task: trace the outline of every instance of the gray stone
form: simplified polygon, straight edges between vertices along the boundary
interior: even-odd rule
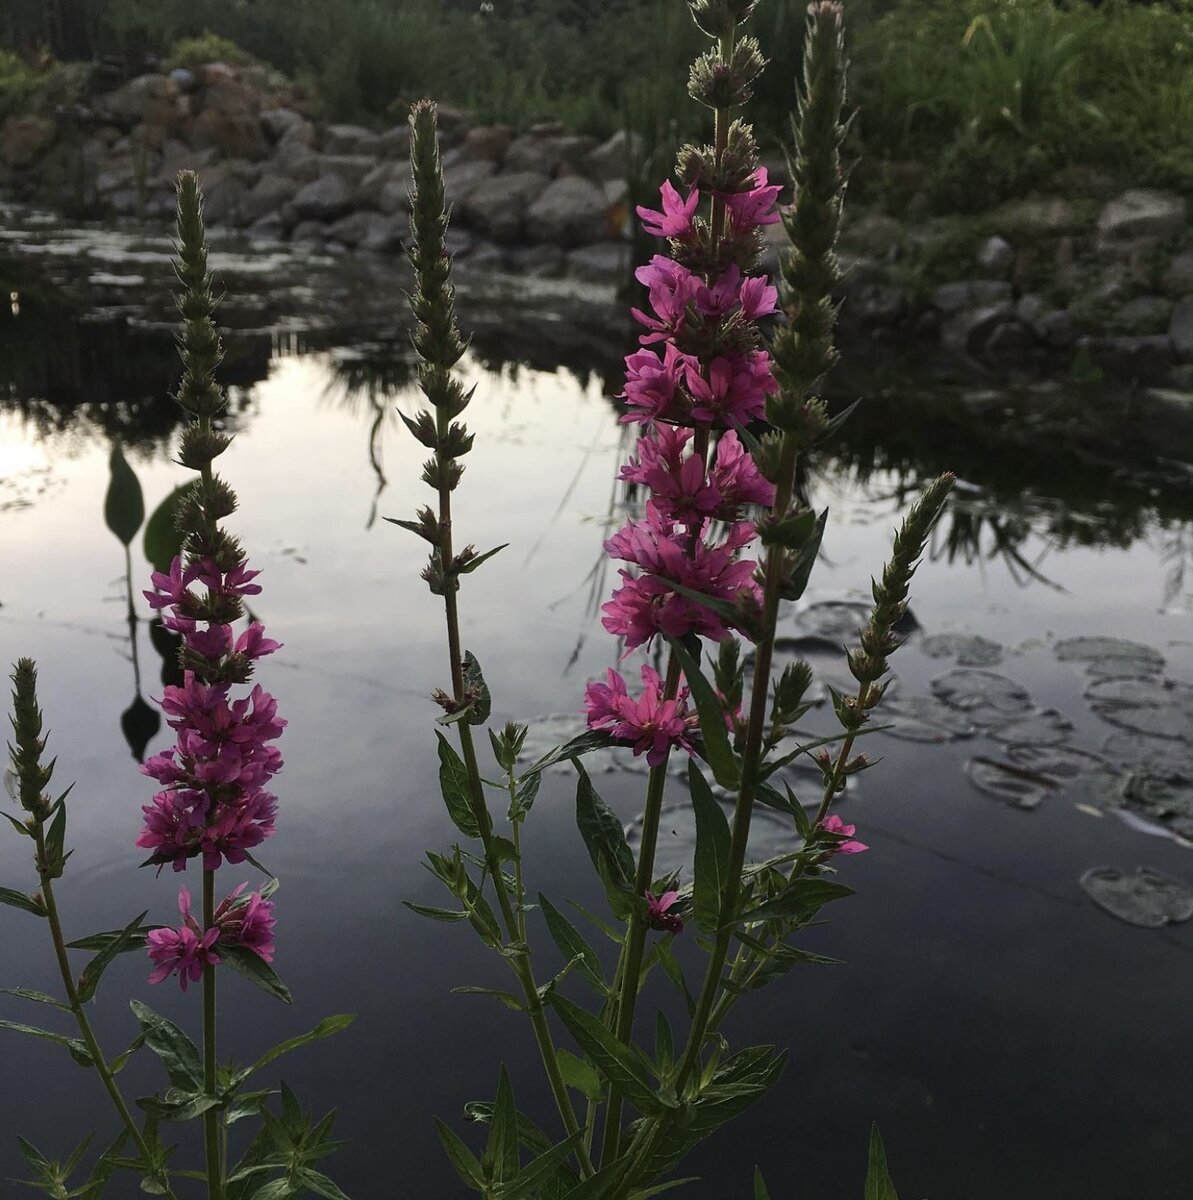
[[[500,165],[512,140],[512,127],[508,125],[477,126],[468,131],[457,150],[460,161],[481,159],[491,161]]]
[[[281,142],[289,133],[302,133],[303,127],[311,124],[297,111],[287,108],[275,108],[262,111],[258,117],[267,136],[275,143]],[[302,141],[301,136],[295,140]]]
[[[603,242],[572,250],[567,256],[567,272],[570,277],[586,282],[605,283],[615,283],[627,275],[629,260],[629,248],[627,244],[615,242]]]
[[[497,169],[494,162],[482,158],[470,161],[459,161],[444,170],[444,185],[446,198],[450,204],[457,204],[464,200],[485,180],[494,175]],[[408,188],[408,180],[404,180]]]
[[[1171,340],[1176,354],[1182,362],[1193,361],[1193,295],[1186,296],[1174,307],[1168,329],[1168,335]]]
[[[879,212],[867,212],[848,225],[842,234],[842,243],[866,256],[883,257],[896,247],[902,235],[902,227],[897,220]],[[777,228],[786,239],[781,223],[775,226],[767,226],[766,229]]]
[[[643,154],[643,140],[639,134],[623,131],[614,134],[602,144],[589,152],[584,161],[584,165],[590,175],[597,180],[626,179],[631,161],[639,161]]]
[[[410,223],[408,215],[404,212],[388,215],[377,212],[369,212],[366,233],[359,242],[359,250],[375,253],[389,253],[399,250],[410,235]]]
[[[951,314],[962,311],[970,302],[969,281],[958,281],[939,285],[933,292],[932,303],[937,309],[946,314]]]
[[[606,201],[603,189],[591,181],[579,176],[569,176],[553,180],[533,203],[527,213],[528,231],[534,238],[568,246],[591,243],[607,236],[609,229]]]
[[[1083,337],[1078,340],[1077,347],[1087,352],[1092,360],[1108,374],[1120,378],[1154,382],[1161,381],[1175,361],[1173,345],[1168,336]]]
[[[327,236],[329,240],[338,242],[349,248],[356,248],[368,234],[370,226],[370,219],[373,215],[381,216],[381,214],[372,214],[366,211],[357,211],[340,218],[329,225],[327,229]]]
[[[97,108],[100,114],[125,128],[129,128],[140,122],[156,125],[169,126],[178,125],[181,115],[177,103],[180,93],[179,85],[167,75],[147,74],[135,78],[116,90],[98,99]]]
[[[1163,297],[1152,295],[1141,295],[1124,304],[1118,311],[1112,324],[1126,333],[1148,333],[1161,332],[1166,326],[1172,311],[1172,303]]]
[[[294,197],[292,202],[299,217],[321,220],[332,219],[341,215],[351,206],[352,192],[348,183],[339,174],[327,174],[301,188]]]
[[[408,124],[403,123],[390,129],[379,135],[375,150],[376,155],[381,158],[394,159],[400,159],[408,156],[411,138],[411,132]]]
[[[298,140],[283,140],[277,149],[270,166],[276,172],[303,182],[310,182],[318,178],[320,173],[320,157],[306,144]]]
[[[268,215],[277,213],[281,222],[280,211],[283,206],[292,201],[302,185],[297,181],[283,176],[271,175],[263,175],[241,201],[240,208],[242,219],[249,224],[255,224]]]
[[[319,157],[319,169],[320,177],[333,176],[341,178],[350,184],[353,188],[358,187],[375,166],[375,162],[371,157],[360,155],[324,155]]]
[[[1000,236],[995,235],[987,239],[978,250],[976,260],[979,266],[994,278],[1004,278],[1009,272],[1015,260],[1015,251],[1009,242]]]
[[[1044,197],[1018,200],[1005,205],[998,209],[995,215],[999,226],[1011,233],[1036,234],[1058,233],[1071,228],[1076,224],[1076,214],[1071,203],[1061,197]]]
[[[409,209],[410,205],[409,195],[410,181],[396,174],[383,187],[376,201],[376,206],[382,213],[390,214]]]
[[[845,313],[851,319],[870,326],[890,326],[898,324],[907,314],[908,300],[906,292],[895,284],[878,281],[871,281],[849,291]]]
[[[370,155],[375,155],[378,137],[372,130],[361,126],[346,124],[337,124],[324,127],[321,150],[326,155]]]
[[[508,255],[511,270],[518,274],[530,277],[556,277],[562,274],[565,268],[565,254],[557,245],[541,244],[532,246],[516,248]]]
[[[285,235],[285,225],[279,212],[275,211],[268,213],[256,221],[248,228],[247,233],[251,239],[262,241],[281,241]]]
[[[385,188],[395,177],[398,171],[397,165],[387,162],[381,162],[372,168],[361,181],[356,194],[357,203],[367,208],[379,208],[381,194]]]
[[[326,228],[324,224],[317,220],[304,220],[297,224],[291,232],[291,241],[301,243],[320,243],[325,240]]]
[[[203,108],[190,127],[190,140],[196,148],[215,147],[223,155],[251,160],[260,160],[268,156],[270,146],[258,118],[252,114],[230,113],[214,108]]]
[[[517,172],[493,176],[481,181],[460,205],[461,214],[467,223],[493,240],[508,243],[517,241],[523,232],[525,211],[546,188],[548,181],[545,176],[532,172]]]
[[[1009,320],[996,325],[986,339],[982,351],[986,357],[1000,361],[1021,361],[1028,356],[1035,345],[1035,336],[1028,326],[1017,320]]]
[[[1035,324],[1035,332],[1048,348],[1060,350],[1069,350],[1077,342],[1077,323],[1072,313],[1066,310],[1045,313]]]
[[[942,345],[951,352],[980,356],[986,351],[988,343],[998,326],[1014,319],[1012,307],[1007,303],[962,310],[952,316],[942,325],[941,336]]]
[[[462,258],[468,255],[472,249],[475,242],[474,238],[468,231],[450,224],[444,239],[446,252],[454,258]]]
[[[1183,198],[1173,193],[1144,189],[1131,189],[1119,195],[1105,205],[1098,217],[1097,228],[1100,242],[1124,242],[1142,238],[1162,239],[1176,233],[1184,226],[1186,215],[1186,204]]]
[[[468,269],[478,268],[483,271],[503,271],[506,265],[506,256],[501,247],[487,240],[477,239],[474,243],[472,249],[467,258]]]
[[[31,113],[9,116],[0,130],[0,158],[6,165],[16,168],[26,167],[38,159],[56,140],[58,133],[57,125],[53,119]]]
[[[1015,314],[1018,319],[1026,324],[1035,328],[1038,322],[1050,312],[1051,308],[1043,297],[1033,292],[1020,297],[1015,306]]]
[[[533,172],[549,176],[557,175],[565,165],[578,169],[586,157],[596,146],[594,139],[575,136],[539,136],[527,134],[514,139],[507,147],[504,157],[505,170],[517,172]]]
[[[1189,249],[1173,257],[1164,273],[1162,282],[1165,288],[1173,292],[1182,293],[1193,288],[1193,249]]]
[[[248,191],[245,183],[229,172],[225,174],[216,182],[209,182],[203,176],[204,217],[209,224],[238,224],[243,222],[242,203]]]
[[[1012,301],[1013,291],[1011,283],[997,280],[968,280],[942,284],[933,291],[933,305],[945,314],[953,314],[968,308],[981,307],[1009,307]]]

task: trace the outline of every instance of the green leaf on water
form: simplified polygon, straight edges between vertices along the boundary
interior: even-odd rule
[[[177,487],[154,509],[145,526],[142,545],[145,557],[157,572],[168,573],[175,557],[181,555],[183,534],[177,525],[177,511],[182,497],[195,486],[192,481]]]
[[[107,526],[127,548],[144,520],[144,503],[140,483],[124,456],[119,443],[113,443],[110,458],[110,480],[104,503],[104,518]]]

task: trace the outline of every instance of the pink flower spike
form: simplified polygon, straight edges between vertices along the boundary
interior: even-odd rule
[[[687,735],[698,726],[698,716],[687,709],[687,689],[681,689],[674,699],[664,701],[662,679],[651,666],[643,666],[641,672],[644,688],[638,700],[630,699],[625,681],[616,670],[607,671],[607,684],[588,683],[585,698],[588,726],[595,729],[605,728],[618,740],[633,747],[635,757],[646,753],[648,766],[661,766],[674,746],[691,753],[693,748]]]
[[[647,901],[647,922],[651,928],[676,934],[682,933],[683,923],[679,915],[671,911],[678,899],[678,891],[667,891],[657,898],[649,890],[644,893]]]
[[[769,185],[767,167],[759,167],[752,176],[754,187],[748,191],[731,194],[724,199],[735,229],[745,231],[758,226],[778,223],[780,216],[774,206],[782,189],[780,185]]]
[[[635,210],[642,221],[645,232],[652,236],[664,238],[682,237],[691,230],[694,213],[699,202],[699,191],[695,188],[691,189],[685,201],[669,181],[665,181],[661,188],[662,211],[651,210],[639,205]]]
[[[178,903],[183,922],[177,929],[156,929],[149,932],[146,937],[148,954],[155,966],[148,979],[151,984],[161,983],[171,975],[177,973],[182,991],[186,991],[189,983],[199,981],[206,966],[219,964],[221,960],[213,950],[221,931],[216,927],[203,931],[191,914],[189,889],[182,887],[179,892]]]
[[[829,852],[834,853],[852,854],[867,851],[870,846],[857,840],[852,840],[856,830],[856,826],[851,824],[845,824],[840,816],[833,814],[822,820],[819,828],[826,832],[848,840],[843,840]]]

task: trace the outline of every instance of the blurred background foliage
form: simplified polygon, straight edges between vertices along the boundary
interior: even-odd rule
[[[38,91],[58,87],[69,63],[100,59],[128,76],[143,70],[148,59],[173,67],[213,60],[260,60],[305,86],[326,118],[382,125],[401,119],[409,102],[425,94],[467,109],[478,119],[522,126],[558,119],[575,131],[602,136],[630,125],[655,143],[691,133],[699,111],[685,101],[686,66],[700,45],[683,0],[251,0],[2,0],[0,21],[0,117],[29,104]],[[940,208],[977,209],[1047,182],[1065,168],[1114,169],[1137,183],[1193,190],[1193,0],[850,0],[853,102],[857,105],[853,148],[867,163],[918,161],[928,172],[927,191]],[[761,0],[752,25],[772,63],[759,86],[751,114],[769,149],[783,136],[800,51],[806,0]]]

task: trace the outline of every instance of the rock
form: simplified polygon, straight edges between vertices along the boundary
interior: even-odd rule
[[[246,83],[234,78],[228,78],[212,83],[204,89],[200,102],[203,112],[214,111],[230,117],[256,116],[260,108],[260,94]]]
[[[383,187],[376,202],[376,206],[383,214],[390,214],[409,209],[409,180],[399,174],[392,177]]]
[[[1174,307],[1168,329],[1168,335],[1178,358],[1183,362],[1193,361],[1193,295],[1187,295]]]
[[[490,271],[500,271],[504,269],[506,264],[505,253],[500,247],[491,242],[483,240],[476,240],[467,260],[470,269],[475,268]]]
[[[240,208],[242,219],[249,224],[255,224],[271,214],[279,214],[279,224],[281,224],[280,209],[293,200],[302,185],[299,181],[287,177],[268,174],[262,176],[241,201]]]
[[[292,203],[299,217],[326,220],[333,219],[341,215],[351,206],[352,192],[348,183],[339,174],[326,174],[302,187],[294,197]]]
[[[1046,316],[1052,310],[1045,299],[1038,294],[1031,293],[1020,296],[1015,306],[1015,315],[1021,321],[1034,328],[1039,320]]]
[[[1106,204],[1099,215],[1097,222],[1099,243],[1121,243],[1143,238],[1160,240],[1180,231],[1185,224],[1186,206],[1184,199],[1176,194],[1146,189],[1133,189],[1122,193]]]
[[[238,77],[237,71],[230,65],[221,61],[213,61],[198,66],[197,73],[199,82],[205,87],[217,86],[235,81]]]
[[[508,256],[511,270],[520,275],[539,278],[560,276],[566,267],[564,252],[556,245],[541,244],[514,249]]]
[[[906,292],[895,284],[878,281],[871,281],[849,291],[846,310],[849,318],[867,326],[892,326],[898,324],[907,313],[908,301]]]
[[[492,161],[500,166],[512,139],[512,128],[508,125],[476,126],[468,132],[457,149],[460,161],[480,159]]]
[[[320,177],[335,176],[345,180],[354,188],[359,187],[368,174],[373,170],[376,164],[371,157],[359,155],[330,156],[322,155],[318,160]]]
[[[624,130],[616,133],[587,154],[583,164],[590,175],[597,180],[607,180],[626,179],[631,160],[638,161],[642,158],[644,142],[638,133],[628,133]]]
[[[1015,251],[1009,242],[1000,236],[995,235],[987,239],[978,250],[976,260],[979,266],[993,278],[998,279],[1005,278],[1015,261]]]
[[[1076,215],[1071,202],[1059,197],[1044,197],[1018,200],[1002,206],[994,213],[998,226],[1013,234],[1043,234],[1058,233],[1072,228],[1076,223]]]
[[[529,127],[529,134],[538,137],[546,137],[563,135],[567,133],[566,126],[560,120],[546,120],[537,122]]]
[[[401,173],[405,183],[405,173],[400,171],[397,164],[386,162],[380,162],[362,179],[357,192],[357,202],[367,208],[379,208],[381,197],[386,187]]]
[[[473,247],[475,240],[468,231],[455,226],[449,226],[445,236],[445,248],[447,253],[454,258],[461,258],[467,256]]]
[[[250,225],[246,231],[249,238],[258,241],[280,241],[284,239],[286,231],[286,227],[279,212],[274,211],[267,214]]]
[[[437,106],[437,125],[441,137],[453,141],[463,137],[469,126],[469,116],[462,108],[440,102]]]
[[[445,195],[449,203],[456,204],[466,199],[481,182],[494,175],[497,169],[494,162],[481,159],[470,161],[458,161],[452,166],[444,170],[444,179]],[[409,187],[409,178],[403,178],[403,186]]]
[[[509,144],[504,157],[505,170],[513,172],[532,172],[548,176],[556,176],[565,165],[578,168],[585,158],[597,145],[591,138],[568,136],[551,136],[545,137],[526,134],[515,139]]]
[[[465,220],[477,230],[496,241],[508,243],[517,241],[522,234],[526,210],[547,186],[548,181],[545,176],[534,172],[513,172],[489,177],[481,181],[460,205],[461,213]]]
[[[1112,376],[1149,382],[1161,382],[1175,359],[1173,345],[1168,336],[1081,337],[1076,343],[1078,351],[1085,351],[1096,365]]]
[[[321,221],[313,220],[304,220],[294,227],[290,236],[292,242],[305,243],[319,243],[325,240],[326,228]]]
[[[326,155],[336,156],[341,155],[375,155],[377,150],[378,136],[371,130],[362,126],[346,124],[337,124],[324,127],[321,151]]]
[[[1172,310],[1172,303],[1162,296],[1142,295],[1131,300],[1118,310],[1113,323],[1115,327],[1125,333],[1151,333],[1160,332],[1165,329]]]
[[[1038,337],[1050,348],[1058,350],[1067,350],[1072,348],[1077,340],[1077,323],[1072,313],[1066,310],[1045,313],[1036,323],[1034,327]]]
[[[97,106],[98,113],[124,128],[129,128],[141,122],[169,127],[178,127],[182,115],[177,104],[180,94],[179,85],[167,75],[147,74],[135,78],[116,90],[98,99]]]
[[[297,140],[303,140],[302,135],[305,127],[309,127],[310,123],[297,111],[287,108],[275,108],[262,111],[259,116],[263,129],[271,141],[278,144],[289,134],[298,134]]]
[[[567,273],[569,277],[588,282],[613,284],[628,276],[629,250],[628,244],[616,242],[604,242],[574,249],[567,256]]]
[[[1165,288],[1172,292],[1183,293],[1193,288],[1193,249],[1182,252],[1171,259],[1164,273],[1162,281]]]
[[[356,248],[369,232],[371,216],[381,217],[380,213],[374,214],[364,211],[357,211],[342,217],[329,225],[326,232],[327,238],[350,248]]]
[[[243,222],[241,205],[248,191],[245,183],[230,173],[223,173],[217,181],[211,182],[207,177],[202,177],[204,201],[204,217],[210,225],[228,224],[238,224]]]
[[[941,342],[945,348],[955,353],[964,353],[974,356],[983,356],[996,329],[1002,324],[1015,321],[1012,307],[1009,303],[993,304],[963,310],[952,315],[943,325],[941,331]]]
[[[181,93],[186,94],[192,92],[198,85],[197,77],[192,71],[179,66],[168,73],[168,77]]]
[[[5,121],[0,132],[0,161],[11,167],[25,167],[37,160],[56,140],[58,132],[57,124],[51,118],[30,113],[11,116]]]
[[[376,155],[380,158],[395,159],[403,159],[408,156],[411,138],[411,132],[408,123],[393,127],[379,135],[375,151]]]
[[[1031,329],[1018,320],[1009,320],[996,325],[990,333],[982,350],[985,357],[1001,361],[1021,361],[1027,357],[1035,345],[1035,337]]]
[[[369,212],[366,232],[359,244],[360,250],[376,253],[390,253],[399,250],[410,235],[410,223],[408,215],[403,212],[391,215],[387,215],[377,212]]]
[[[608,233],[607,207],[603,188],[579,175],[557,179],[548,185],[527,211],[528,232],[535,238],[561,245],[570,246],[598,241]]]
[[[279,173],[302,182],[311,182],[320,176],[320,157],[303,141],[284,138],[277,148],[270,167]]]
[[[1013,291],[1010,283],[996,280],[965,280],[940,285],[933,291],[933,305],[945,314],[952,314],[971,307],[1010,307]]]
[[[864,255],[882,258],[898,245],[903,228],[897,220],[879,212],[867,212],[849,224],[842,234],[842,243]],[[777,228],[782,232],[782,225],[767,226],[763,229]]]
[[[256,161],[266,158],[269,153],[269,145],[259,120],[251,114],[230,114],[215,108],[204,108],[195,119],[191,126],[191,142],[197,148],[213,147],[226,156]]]
[[[102,168],[96,172],[95,186],[97,194],[104,196],[131,188],[135,186],[135,173],[130,155],[108,158]]]

